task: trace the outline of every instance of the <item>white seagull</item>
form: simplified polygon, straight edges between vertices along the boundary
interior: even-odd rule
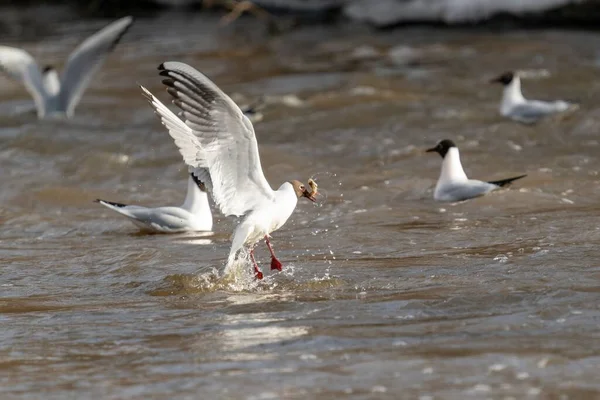
[[[434,199],[438,201],[457,202],[481,196],[487,193],[505,186],[518,179],[525,177],[527,175],[522,175],[502,180],[486,182],[472,179],[468,179],[461,164],[459,150],[452,140],[441,140],[435,147],[425,150],[428,152],[437,152],[443,158],[441,172],[434,191]]]
[[[93,75],[101,66],[104,61],[131,25],[133,21],[133,17],[127,16],[110,24],[85,40],[70,54],[61,78],[52,66],[47,66],[41,70],[33,57],[24,50],[6,46],[0,46],[0,69],[7,73],[11,77],[23,83],[34,99],[38,117],[43,118],[49,115],[66,115],[67,119],[73,116],[74,110]]]
[[[513,72],[507,72],[489,81],[492,83],[501,83],[504,87],[504,89],[499,111],[501,115],[525,124],[531,124],[535,123],[547,115],[566,111],[577,106],[577,105],[560,100],[550,102],[525,99],[521,91],[521,81],[519,75]]]
[[[273,190],[264,176],[261,166],[257,142],[252,124],[236,104],[209,79],[191,66],[178,62],[165,62],[159,66],[160,75],[166,77],[162,82],[168,87],[167,91],[174,97],[173,103],[182,110],[179,118],[146,89],[141,87],[146,96],[177,145],[186,163],[200,180],[204,182],[214,201],[224,215],[242,217],[241,221],[234,231],[228,262],[233,262],[239,250],[247,246],[253,263],[255,276],[259,280],[263,276],[254,257],[253,250],[256,243],[264,238],[271,254],[271,269],[281,270],[282,265],[275,255],[269,240],[270,234],[284,225],[296,207],[299,198],[305,197],[314,202],[316,193],[307,189],[300,181],[293,180],[283,183],[277,190]]]
[[[126,217],[138,227],[142,230],[157,233],[172,233],[194,231],[211,231],[213,223],[212,215],[203,183],[192,174],[190,174],[186,198],[182,206],[178,207],[172,206],[165,207],[151,208],[133,205],[129,205],[97,199],[97,202],[118,213]]]

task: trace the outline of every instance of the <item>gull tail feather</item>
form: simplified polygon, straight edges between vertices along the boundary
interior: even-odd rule
[[[524,175],[522,175],[514,177],[501,180],[493,181],[489,181],[488,183],[496,185],[500,187],[503,187],[508,185],[512,183],[514,181],[523,178],[527,176],[525,173]]]

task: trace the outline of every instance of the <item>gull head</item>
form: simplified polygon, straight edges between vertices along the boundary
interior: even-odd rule
[[[316,203],[316,197],[315,199],[316,191],[316,190],[309,192],[309,191],[303,183],[297,180],[293,180],[289,182],[292,186],[298,198],[299,199],[303,197],[305,197],[311,201]]]
[[[509,71],[504,73],[497,77],[490,80],[490,83],[500,83],[505,86],[510,84],[513,80],[515,76],[515,72]]]
[[[451,140],[445,139],[438,142],[438,143],[435,147],[427,149],[426,152],[437,152],[443,158],[444,158],[450,148],[455,147],[456,147],[455,143]]]
[[[55,68],[51,65],[46,65],[42,70],[42,75],[45,75],[54,71],[55,71]]]

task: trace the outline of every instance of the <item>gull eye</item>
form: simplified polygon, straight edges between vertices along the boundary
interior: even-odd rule
[[[305,190],[305,186],[303,185],[302,185],[298,188],[300,188],[300,190],[304,191]]]

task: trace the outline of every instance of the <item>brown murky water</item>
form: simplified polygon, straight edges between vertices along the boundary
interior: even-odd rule
[[[166,15],[137,22],[86,92],[72,121],[37,121],[30,111],[31,100],[20,86],[2,78],[0,96],[0,238],[1,280],[0,381],[4,398],[250,398],[412,398],[416,399],[543,398],[566,399],[600,398],[600,271],[598,255],[600,85],[597,55],[600,34],[581,32],[491,32],[416,28],[378,33],[355,27],[308,27],[266,39],[259,25],[248,19],[223,29],[215,18]],[[166,101],[155,67],[164,60],[180,60],[196,66],[229,93],[240,93],[242,102],[270,95],[264,121],[256,126],[265,173],[275,188],[284,180],[317,174],[328,199],[321,208],[304,202],[272,240],[286,268],[257,285],[242,286],[215,279],[211,271],[224,267],[233,221],[218,216],[214,235],[142,235],[128,222],[91,201],[97,197],[148,205],[181,204],[185,193],[186,176],[180,155],[136,86],[143,83]],[[551,118],[533,127],[518,125],[497,116],[500,88],[485,83],[492,75],[514,68],[550,71],[551,77],[523,82],[526,96],[581,101],[581,109],[568,118]],[[434,203],[431,191],[439,172],[440,158],[422,151],[444,137],[459,143],[467,173],[476,178],[501,178],[527,172],[528,176],[509,190],[457,205]],[[49,37],[24,43],[15,38],[5,43],[24,46],[44,62],[61,62],[80,38],[106,22],[95,25],[48,26]],[[281,95],[297,95],[304,104],[294,108],[277,101]],[[268,271],[268,251],[260,244],[258,256]]]

